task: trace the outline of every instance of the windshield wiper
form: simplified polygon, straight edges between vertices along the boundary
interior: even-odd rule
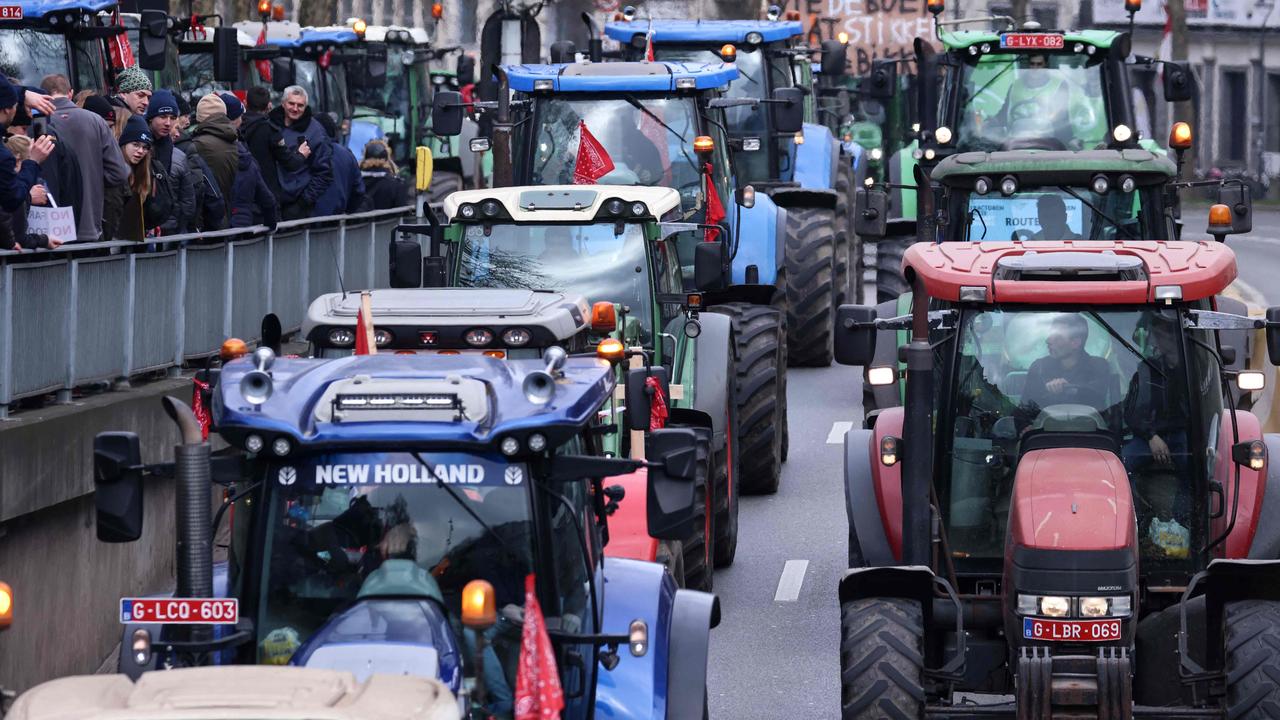
[[[963,110],[968,110],[973,101],[1006,73],[1015,66],[1015,60],[1009,60],[1004,68],[989,80],[980,88],[976,92],[972,93],[963,106]]]
[[[982,225],[982,236],[979,240],[985,240],[985,237],[988,231],[988,227],[982,214],[978,208],[971,208],[970,213],[969,236],[972,242],[972,220],[976,218]]]
[[[1067,186],[1059,185],[1058,189],[1062,190],[1087,206],[1098,216],[1103,218],[1119,231],[1124,233],[1131,239],[1137,240],[1138,238],[1119,222],[1108,215],[1086,199]],[[1091,232],[1090,239],[1096,239],[1095,233]]]
[[[435,485],[444,490],[455,502],[462,509],[478,524],[485,530],[488,535],[496,539],[510,559],[517,563],[521,563],[521,557],[512,551],[504,539],[475,512],[467,503],[463,502],[454,489],[447,483],[440,481],[441,475],[436,474],[435,469],[422,458],[420,453],[414,452],[413,456],[428,472],[432,478],[436,479]]]
[[[680,139],[682,143],[686,142],[684,136],[667,124],[658,116],[642,104],[634,95],[627,94],[622,97],[630,104],[644,113],[649,117]]]

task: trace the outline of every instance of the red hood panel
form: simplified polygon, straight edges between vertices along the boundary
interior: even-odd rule
[[[1106,550],[1128,547],[1136,537],[1136,522],[1129,482],[1122,461],[1112,452],[1085,448],[1053,448],[1028,452],[1020,462],[1016,474],[1009,534],[1014,544],[1033,548],[1077,550]]]

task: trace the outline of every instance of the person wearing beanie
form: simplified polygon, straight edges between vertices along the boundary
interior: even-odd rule
[[[294,173],[304,168],[310,153],[309,145],[304,140],[298,150],[286,145],[282,128],[271,121],[267,114],[271,111],[270,92],[266,87],[256,86],[249,89],[246,94],[246,111],[239,131],[241,140],[247,147],[259,166],[262,177],[278,202],[282,194],[280,179],[281,173]]]
[[[187,99],[179,93],[177,100],[179,107],[179,113],[175,124],[174,137],[175,141],[179,140],[185,133],[189,136],[188,130],[192,122],[193,109]]]
[[[42,79],[41,88],[52,97],[54,110],[48,119],[48,127],[57,133],[65,149],[78,165],[80,206],[76,208],[77,242],[93,242],[99,240],[102,235],[108,187],[118,193],[126,184],[130,172],[124,161],[116,138],[106,117],[114,123],[117,111],[100,95],[92,95],[85,99],[86,108],[79,108],[73,102],[70,82],[65,75],[53,74]],[[72,202],[56,196],[60,204]]]
[[[119,239],[141,241],[150,236],[157,234],[160,226],[172,211],[173,188],[163,170],[157,171],[153,164],[152,146],[154,137],[146,121],[139,115],[133,115],[127,122],[120,138],[120,145],[125,161],[131,168],[128,184],[130,195],[123,208],[119,230]]]
[[[241,125],[241,120],[245,110],[244,106],[238,98],[233,93],[221,93],[219,96],[223,101],[226,107],[226,111],[228,118],[238,130]]]
[[[116,77],[116,84],[118,91],[118,98],[132,113],[145,116],[153,91],[152,83],[145,71],[136,66],[123,69]]]
[[[385,140],[375,139],[365,144],[364,157],[360,164],[362,177],[366,188],[364,204],[360,210],[364,211],[387,209],[411,205],[408,182],[399,176],[397,167],[391,157],[390,149]]]
[[[316,202],[313,215],[319,216],[347,214],[357,212],[364,202],[365,188],[358,162],[353,153],[345,146],[337,142],[337,123],[330,113],[320,113],[313,117],[325,130],[332,157],[333,181]]]
[[[173,129],[180,112],[179,104],[175,95],[168,90],[160,89],[153,94],[147,112],[147,121],[153,137],[152,149],[154,166],[161,172],[167,173],[175,194],[172,212],[160,225],[161,235],[172,235],[193,231],[196,208],[196,195],[195,178],[189,171],[187,154],[174,146]]]
[[[202,158],[211,170],[222,198],[230,198],[240,161],[237,147],[238,133],[228,116],[226,103],[216,93],[209,93],[198,100],[196,112],[197,125],[193,137],[193,145],[197,154]]]
[[[293,172],[280,172],[282,216],[286,220],[313,216],[316,203],[334,181],[332,166],[332,144],[320,123],[313,122],[306,89],[295,85],[285,89],[282,95],[282,105],[272,110],[269,115],[272,122],[282,128],[286,146],[301,151],[304,141],[310,152],[303,167]]]

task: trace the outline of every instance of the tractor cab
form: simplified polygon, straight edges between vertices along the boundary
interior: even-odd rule
[[[121,670],[134,678],[144,671],[198,663],[290,665],[353,672],[360,681],[378,672],[439,679],[460,699],[462,712],[511,717],[527,624],[540,622],[552,640],[555,665],[566,700],[564,718],[619,713],[638,683],[684,651],[702,670],[684,664],[680,672],[705,673],[705,658],[675,640],[670,615],[689,610],[702,621],[701,643],[712,623],[713,598],[676,589],[660,565],[602,558],[609,516],[619,498],[606,496],[603,479],[647,469],[647,530],[657,538],[683,534],[692,522],[697,466],[693,431],[671,430],[650,433],[648,461],[605,457],[598,439],[616,394],[613,366],[597,357],[573,357],[552,346],[543,358],[526,360],[465,356],[377,354],[333,359],[277,359],[267,347],[224,365],[213,393],[212,430],[233,449],[211,459],[192,411],[171,399],[167,406],[185,432],[172,466],[142,467],[137,437],[125,432],[98,437],[99,537],[114,542],[136,540],[141,531],[141,475],[154,470],[175,477],[181,506],[198,501],[207,512],[210,479],[226,488],[227,499],[213,522],[183,522],[177,598],[233,598],[236,616],[215,615],[224,629],[212,634],[199,613],[176,625],[160,626],[139,601],[126,602]],[[229,562],[214,566],[208,538],[222,531]],[[697,698],[666,698],[673,707],[703,701],[701,679]]]
[[[295,23],[279,22],[264,23],[243,22],[236,25],[250,31],[267,26],[267,40],[246,53],[250,60],[270,60],[270,73],[266,76],[259,72],[250,73],[251,84],[268,86],[276,99],[288,86],[297,85],[307,91],[309,109],[314,113],[330,113],[341,127],[340,136],[345,137],[351,116],[351,99],[344,64],[353,57],[353,45],[360,39],[353,29],[343,26],[298,28]]]
[[[1161,715],[1160,707],[1233,705],[1249,689],[1230,680],[1206,693],[1203,683],[1216,668],[1239,666],[1231,638],[1249,630],[1234,619],[1280,600],[1268,585],[1280,576],[1280,555],[1266,503],[1268,453],[1280,439],[1263,433],[1257,417],[1236,407],[1237,390],[1260,390],[1263,374],[1228,370],[1233,354],[1227,331],[1271,327],[1267,320],[1225,311],[1222,293],[1236,276],[1235,255],[1218,242],[1047,240],[912,245],[905,256],[906,274],[917,283],[910,315],[878,321],[872,308],[845,307],[837,353],[844,363],[873,365],[878,329],[910,330],[906,399],[913,413],[890,407],[877,413],[870,428],[846,436],[851,568],[839,586],[849,648],[861,613],[924,612],[926,619],[909,643],[923,654],[922,673],[947,678],[904,708],[905,717],[921,717],[956,700],[953,691],[1014,697],[992,702],[994,714],[1093,712],[1110,716]],[[873,674],[846,663],[846,719],[851,698],[874,698]],[[892,383],[898,367],[881,365],[868,371]],[[861,497],[877,497],[878,511],[853,504]],[[1185,636],[1175,644],[1166,633],[1181,622]]]
[[[429,30],[418,27],[368,25],[358,18],[349,24],[360,40],[351,47],[351,59],[344,64],[353,107],[352,128],[346,145],[358,158],[362,157],[365,143],[376,138],[386,139],[392,151],[392,161],[405,170],[412,168],[415,148],[426,143],[431,88],[428,75],[428,64],[432,56]]]
[[[114,39],[127,32],[123,22],[115,17],[120,5],[114,0],[93,0],[53,3],[36,0],[22,0],[0,6],[0,65],[15,84],[37,88],[44,77],[51,73],[65,74],[76,89],[93,89],[103,93],[111,87],[115,72],[124,68],[107,49]]]
[[[208,27],[201,24],[192,26],[189,19],[177,42],[178,84],[170,86],[157,84],[156,87],[176,87],[183,97],[197,99],[208,93],[225,93],[251,86],[250,74],[258,74],[258,69],[246,58],[245,53],[256,47],[258,35],[247,31],[242,23],[239,27],[226,26]],[[223,34],[232,40],[223,39]]]

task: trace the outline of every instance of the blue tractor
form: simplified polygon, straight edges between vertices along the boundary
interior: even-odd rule
[[[737,21],[651,20],[614,21],[605,25],[606,36],[621,43],[625,55],[639,60],[649,53],[658,61],[733,63],[739,72],[725,92],[727,127],[739,180],[769,194],[775,204],[787,209],[783,262],[788,334],[788,358],[792,365],[823,366],[831,364],[834,309],[861,296],[861,251],[849,230],[854,164],[828,127],[818,122],[811,66],[812,50],[803,43],[803,25],[797,21]],[[802,128],[781,127],[773,98],[791,93],[806,106]],[[836,42],[824,53],[832,59],[827,74],[844,71],[844,46]]]
[[[589,62],[507,66],[498,70],[498,102],[479,103],[485,135],[473,141],[493,150],[495,187],[559,185],[588,181],[606,185],[668,187],[678,190],[681,204],[658,220],[694,228],[662,236],[675,238],[686,290],[701,292],[705,309],[731,317],[727,331],[738,361],[731,388],[739,419],[739,454],[744,462],[737,485],[744,492],[776,492],[787,451],[785,376],[785,288],[791,286],[783,262],[783,240],[790,216],[767,195],[742,182],[731,148],[737,141],[727,134],[724,109],[738,103],[723,93],[738,76],[737,68],[718,62]],[[775,124],[794,133],[801,129],[804,99],[797,89],[780,88],[771,99]],[[456,133],[461,127],[463,106],[459,93],[439,92],[433,98],[433,129],[438,135]],[[591,55],[599,55],[598,44],[592,44]],[[694,272],[696,266],[715,272]]]
[[[352,108],[346,73],[342,65],[359,57],[358,43],[360,38],[353,29],[343,26],[301,28],[296,32],[282,32],[278,35],[272,33],[275,24],[269,24],[266,43],[245,50],[246,57],[251,60],[271,60],[271,72],[268,81],[256,72],[249,73],[250,82],[267,86],[277,95],[290,86],[297,85],[307,91],[309,106],[313,113],[330,113],[342,127],[341,136],[347,135],[352,117]],[[239,27],[261,27],[260,23],[240,23]]]
[[[622,499],[608,478],[647,469],[647,531],[655,537],[683,536],[693,522],[695,488],[706,479],[707,440],[688,428],[650,432],[646,460],[607,457],[600,447],[615,404],[615,371],[608,361],[550,347],[542,359],[504,360],[478,355],[362,355],[331,359],[277,359],[268,347],[224,366],[213,380],[212,429],[230,448],[212,455],[192,409],[169,397],[164,404],[182,433],[172,464],[142,465],[137,434],[106,432],[94,439],[98,539],[108,542],[136,541],[142,533],[142,484],[144,475],[171,476],[177,487],[177,592],[168,605],[122,600],[123,642],[119,670],[135,678],[144,671],[196,664],[287,664],[353,671],[361,679],[378,672],[436,677],[456,694],[465,718],[511,717],[529,581],[544,615],[566,701],[565,718],[685,718],[703,715],[709,631],[718,623],[718,603],[713,595],[678,588],[660,564],[604,557],[609,517]],[[178,599],[210,599],[216,612],[198,610],[168,626],[151,620]],[[215,514],[210,501],[214,485],[225,488],[225,501]],[[639,386],[624,398],[646,408],[649,398]],[[227,562],[214,564],[213,544],[226,547]]]

